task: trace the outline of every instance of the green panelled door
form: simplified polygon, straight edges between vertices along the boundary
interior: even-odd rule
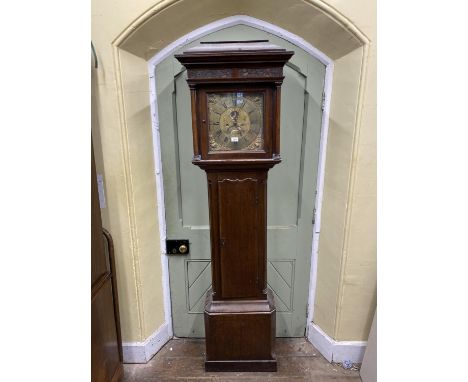
[[[238,25],[210,34],[180,49],[178,53],[202,41],[267,39],[295,53],[285,70],[285,79],[282,89],[281,122],[281,149],[282,163],[270,170],[268,184],[268,285],[274,292],[277,311],[277,337],[297,337],[305,335],[312,238],[312,223],[316,186],[322,113],[321,106],[325,72],[325,66],[300,48],[274,35],[251,27]],[[205,295],[211,284],[210,245],[207,184],[205,172],[191,163],[193,152],[192,140],[190,96],[184,68],[171,56],[157,65],[155,74],[160,127],[167,234],[167,239],[190,239],[190,254],[183,256],[169,256],[169,271],[174,335],[178,337],[204,337],[203,315]]]

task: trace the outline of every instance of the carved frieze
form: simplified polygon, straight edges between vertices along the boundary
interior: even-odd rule
[[[253,78],[268,77],[278,77],[282,76],[282,67],[272,67],[268,68],[240,68],[238,71],[238,77],[249,77]]]
[[[226,68],[194,69],[189,69],[188,74],[189,79],[209,79],[238,78],[268,78],[281,77],[283,74],[282,67],[263,67],[259,68]]]
[[[191,78],[227,78],[232,77],[233,73],[232,74],[232,69],[228,68],[222,68],[218,69],[214,68],[212,69],[192,69],[188,71],[188,77]]]

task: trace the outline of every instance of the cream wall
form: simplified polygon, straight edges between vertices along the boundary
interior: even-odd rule
[[[321,230],[318,262],[317,289],[313,321],[336,340],[366,340],[375,306],[376,266],[375,201],[376,197],[375,70],[375,4],[374,0],[348,1],[253,0],[247,1],[184,0],[176,1],[115,1],[93,0],[92,5],[92,36],[100,65],[94,72],[95,86],[93,136],[95,144],[98,173],[104,173],[107,207],[103,211],[103,222],[115,239],[123,341],[143,341],[164,322],[161,259],[159,241],[147,70],[146,61],[171,42],[194,29],[213,21],[237,14],[244,14],[275,24],[300,36],[335,60]]]
[[[376,268],[377,237],[376,200],[377,196],[376,183],[377,176],[376,171],[377,142],[376,127],[377,76],[376,41],[377,34],[376,17],[376,1],[339,1],[333,2],[367,37],[369,41],[367,47],[366,58],[363,62],[364,79],[359,86],[363,88],[361,96],[361,109],[356,121],[359,127],[353,143],[352,165],[350,177],[350,186],[348,198],[348,208],[346,220],[346,230],[344,239],[341,264],[341,274],[334,333],[332,337],[338,340],[366,340],[371,326],[376,304],[377,273]]]

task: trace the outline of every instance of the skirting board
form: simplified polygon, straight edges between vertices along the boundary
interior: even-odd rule
[[[122,344],[123,352],[123,363],[146,363],[168,342],[171,337],[168,324],[166,323],[159,327],[156,331],[143,342],[125,342]]]
[[[350,361],[354,363],[362,363],[363,358],[367,344],[367,341],[336,341],[331,338],[317,325],[312,322],[309,324],[307,338],[314,346],[329,362],[337,362]]]
[[[329,337],[317,324],[309,323],[307,338],[329,362],[342,362],[346,360],[356,363],[361,363],[367,346],[367,341],[336,341]],[[143,342],[123,342],[123,363],[146,363],[170,340],[169,328],[167,323],[165,323]]]

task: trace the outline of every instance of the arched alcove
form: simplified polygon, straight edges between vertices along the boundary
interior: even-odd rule
[[[310,302],[313,308],[313,319],[330,337],[338,339],[337,324],[339,294],[343,264],[343,250],[346,244],[347,227],[350,211],[348,207],[354,184],[354,170],[353,166],[359,134],[369,42],[366,36],[346,18],[324,1],[274,0],[223,2],[211,0],[159,2],[138,17],[113,40],[113,69],[117,86],[119,125],[112,128],[119,130],[122,142],[122,155],[124,170],[125,201],[129,219],[130,248],[133,254],[132,272],[135,279],[137,299],[138,324],[130,313],[122,312],[124,340],[127,326],[139,326],[143,340],[156,330],[171,335],[170,321],[167,298],[163,286],[167,281],[162,270],[166,264],[154,253],[160,250],[158,217],[155,175],[159,171],[154,162],[153,149],[157,143],[153,139],[153,131],[159,127],[152,124],[151,116],[150,93],[148,83],[148,61],[175,41],[195,30],[224,18],[243,15],[257,19],[291,33],[322,52],[333,61],[334,69],[330,111],[320,236],[316,299]],[[165,294],[165,310],[155,306],[155,301],[160,301]]]

